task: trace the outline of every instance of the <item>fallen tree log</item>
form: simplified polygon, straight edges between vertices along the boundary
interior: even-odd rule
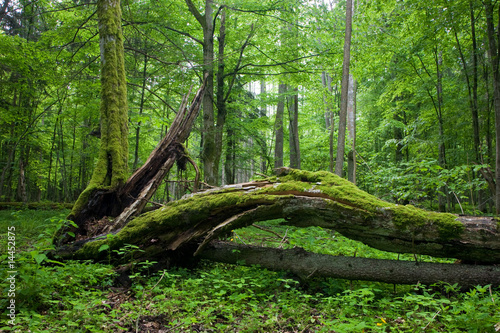
[[[161,260],[176,252],[186,256],[202,253],[205,247],[210,241],[235,229],[247,226],[257,221],[284,218],[287,224],[301,227],[318,226],[335,230],[347,237],[360,241],[375,248],[391,252],[425,254],[437,257],[447,257],[488,264],[500,264],[500,248],[499,225],[495,218],[458,217],[452,214],[429,212],[410,206],[397,205],[385,202],[360,190],[351,183],[328,172],[311,172],[282,168],[276,177],[202,192],[171,203],[155,211],[144,214],[132,220],[111,237],[95,235],[91,238],[60,247],[58,253],[65,258],[109,260],[109,253],[100,250],[104,244],[111,252],[127,244],[137,245],[144,251],[143,256]]]
[[[200,255],[201,258],[219,262],[251,266],[255,265],[272,270],[286,270],[303,277],[329,277],[353,280],[375,281],[398,284],[418,284],[430,285],[439,281],[451,284],[457,284],[465,288],[490,284],[497,286],[500,282],[500,267],[489,265],[443,264],[437,263],[360,258],[353,257],[335,256],[307,252],[300,248],[295,248],[286,250],[274,248],[260,247],[223,242],[211,242]]]

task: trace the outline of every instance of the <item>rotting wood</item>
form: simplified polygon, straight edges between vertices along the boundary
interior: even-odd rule
[[[500,286],[500,267],[495,266],[452,264],[376,259],[335,256],[307,252],[300,248],[284,250],[279,249],[235,244],[231,242],[211,242],[200,255],[201,258],[208,259],[213,261],[250,266],[255,265],[272,270],[286,270],[304,277],[329,277],[354,280],[374,281],[398,284],[420,284],[430,285],[439,281],[451,284],[457,284],[465,288],[490,284],[494,286]]]

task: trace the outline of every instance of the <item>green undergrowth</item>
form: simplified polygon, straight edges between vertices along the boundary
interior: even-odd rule
[[[202,262],[194,269],[174,268],[150,273],[152,262],[138,263],[129,274],[130,286],[124,287],[118,283],[117,275],[112,266],[71,260],[61,264],[44,256],[50,248],[50,239],[56,227],[64,222],[67,211],[0,211],[1,245],[4,249],[7,241],[5,229],[15,224],[17,253],[15,259],[18,273],[16,277],[16,313],[15,326],[7,325],[7,299],[0,299],[1,316],[0,331],[5,332],[258,332],[495,332],[495,325],[500,325],[500,290],[489,286],[479,286],[462,292],[457,286],[442,284],[431,286],[407,286],[323,278],[298,277],[286,272],[274,272],[259,268]],[[227,240],[249,244],[289,247],[300,246],[312,251],[337,255],[395,259],[399,255],[372,249],[358,242],[349,240],[334,232],[318,228],[298,229],[279,225],[280,220],[256,223],[263,229],[272,229],[273,233],[254,227],[235,230]],[[120,249],[120,255],[129,256],[139,250],[129,245]],[[8,284],[3,277],[0,287],[2,295],[6,295]],[[0,272],[4,278],[7,274],[6,265],[1,265]],[[433,261],[437,259],[421,256],[418,260]],[[400,259],[412,260],[413,256],[401,255]],[[2,254],[2,263],[6,263],[6,257]]]

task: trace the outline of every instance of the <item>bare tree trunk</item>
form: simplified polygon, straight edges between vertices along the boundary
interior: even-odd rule
[[[19,161],[19,174],[17,190],[17,197],[20,202],[27,203],[28,201],[27,191],[26,188],[25,165],[22,158],[20,158]]]
[[[205,11],[203,16],[198,10],[192,0],[185,0],[189,10],[199,23],[203,30],[203,59],[204,67],[203,72],[206,79],[206,86],[203,101],[203,140],[202,155],[204,175],[205,181],[212,186],[218,184],[218,162],[216,159],[216,134],[214,108],[214,35],[212,0],[205,0]]]
[[[334,128],[335,130],[334,121],[334,111],[333,113],[334,105],[334,100],[332,94],[333,93],[332,80],[331,76],[327,73],[323,71],[322,74],[322,84],[324,88],[323,99],[325,106],[325,127],[329,133],[329,171],[332,172],[334,171]]]
[[[443,104],[442,77],[442,73],[441,69],[442,63],[442,51],[438,52],[437,45],[434,50],[434,54],[436,69],[436,85],[437,103],[435,107],[438,120],[439,129],[438,158],[439,165],[445,170],[447,165],[446,159],[446,155],[445,140],[444,131]],[[438,199],[439,211],[446,211],[445,201],[447,198],[447,190],[445,186],[444,186],[439,189],[443,194],[438,194]]]
[[[148,57],[146,53],[144,56],[144,62],[142,76],[142,82],[140,102],[139,111],[139,115],[140,117],[143,113],[145,98],[145,92],[147,76],[147,71]],[[136,131],[134,155],[134,160],[132,169],[135,170],[137,169],[139,161],[139,156],[140,136],[140,132],[142,124],[142,120],[138,120],[136,127]]]
[[[276,136],[275,140],[274,161],[274,167],[278,168],[283,166],[283,147],[284,141],[283,124],[284,110],[285,102],[284,104],[285,95],[287,88],[286,84],[280,83],[278,90],[278,101],[276,113],[275,128],[275,136]]]
[[[226,146],[225,163],[224,172],[225,170],[225,184],[235,184],[235,154],[236,146],[235,133],[233,129],[229,126],[226,131],[227,142]]]
[[[337,150],[335,168],[335,174],[342,177],[343,175],[343,167],[345,148],[345,136],[346,128],[347,108],[348,100],[349,78],[350,56],[350,52],[352,28],[353,0],[347,0],[346,13],[346,22],[345,35],[344,48],[343,65],[342,76],[341,99],[341,104],[339,116],[339,127],[337,145]]]
[[[288,98],[289,125],[289,140],[290,162],[290,167],[300,169],[300,146],[299,142],[298,121],[298,88],[293,89],[294,94]]]
[[[489,53],[493,74],[494,99],[495,117],[495,133],[496,145],[495,176],[495,187],[496,185],[495,202],[496,214],[500,214],[500,139],[500,83],[499,60],[499,56],[497,47],[498,45],[493,19],[493,6],[490,0],[483,0],[487,24],[487,31],[489,46]]]
[[[357,83],[354,79],[352,75],[350,75],[349,80],[349,98],[347,112],[347,123],[349,143],[351,144],[351,148],[348,154],[348,180],[355,184],[356,184],[356,95]]]
[[[267,172],[267,162],[269,158],[267,152],[267,144],[265,131],[264,130],[261,134],[262,137],[260,145],[261,147],[261,153],[262,155],[260,159],[260,172],[264,174]],[[260,116],[263,117],[267,117],[267,104],[265,100],[266,96],[266,84],[265,80],[262,79],[260,83],[260,87],[261,101],[262,105],[261,106]]]

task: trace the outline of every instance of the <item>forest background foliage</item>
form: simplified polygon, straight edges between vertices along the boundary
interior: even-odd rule
[[[390,201],[421,205],[435,209],[468,213],[493,211],[494,202],[495,138],[495,112],[493,106],[493,71],[489,62],[485,12],[481,1],[406,2],[392,0],[383,2],[357,1],[354,9],[351,72],[357,84],[356,105],[356,126],[357,186]],[[282,97],[285,102],[283,164],[290,165],[290,140],[299,140],[301,168],[314,171],[329,169],[336,142],[330,139],[330,128],[336,137],[340,99],[345,2],[259,2],[194,3],[202,14],[208,4],[213,7],[214,73],[221,73],[222,83],[214,88],[224,95],[225,117],[220,121],[215,108],[214,131],[221,131],[216,184],[247,181],[257,173],[270,174],[275,165],[277,104]],[[5,201],[75,201],[90,179],[96,161],[99,143],[100,68],[96,8],[94,4],[85,2],[6,2],[2,12],[1,52],[0,155],[0,200]],[[129,171],[140,166],[168,128],[180,101],[191,85],[198,85],[203,72],[203,32],[185,1],[127,1],[122,4],[123,26],[129,110]],[[160,202],[175,199],[189,191],[194,170],[172,172],[153,199]],[[205,126],[200,118],[187,144],[190,154],[203,166]],[[298,139],[289,130],[294,95],[298,101]],[[226,12],[223,52],[218,54],[222,8]],[[287,85],[283,97],[278,94],[279,83]],[[322,73],[329,78],[322,84]]]

